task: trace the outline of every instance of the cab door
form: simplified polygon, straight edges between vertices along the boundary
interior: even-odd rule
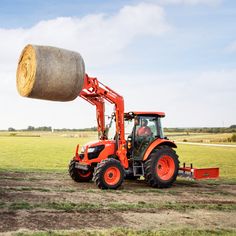
[[[146,150],[150,144],[152,142],[158,137],[160,136],[159,125],[158,117],[156,116],[142,116],[144,115],[135,117],[135,123],[133,131],[133,158],[136,160],[142,160],[142,158]]]

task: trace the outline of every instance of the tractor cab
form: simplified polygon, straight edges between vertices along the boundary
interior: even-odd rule
[[[162,112],[129,112],[124,114],[124,128],[126,144],[127,152],[127,158],[133,160],[142,161],[145,153],[150,144],[157,139],[165,141],[161,124],[161,118],[166,115]],[[115,114],[111,115],[109,124],[107,126],[107,135],[109,140],[114,140],[117,138],[116,133],[116,127]]]
[[[128,136],[126,137],[127,143],[127,151],[128,157],[133,159],[134,160],[142,160],[145,152],[149,146],[154,140],[159,139],[164,139],[163,131],[162,129],[161,122],[161,118],[165,116],[165,114],[160,112],[128,112],[130,113],[125,113],[125,134]],[[127,129],[130,131],[130,127],[132,124],[132,131],[127,133]]]

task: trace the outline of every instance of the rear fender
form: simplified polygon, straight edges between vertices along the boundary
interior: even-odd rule
[[[165,145],[175,148],[177,148],[176,144],[174,142],[164,139],[157,139],[153,141],[146,150],[143,157],[143,161],[146,161],[153,150],[155,148],[161,145]]]

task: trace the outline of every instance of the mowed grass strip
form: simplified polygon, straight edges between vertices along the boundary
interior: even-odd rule
[[[43,188],[27,187],[3,187],[5,188],[0,188],[0,192],[5,192],[14,191],[18,192],[25,191],[33,191],[46,192],[50,192],[51,190],[52,189]]]
[[[16,192],[27,192],[31,191],[46,192],[68,192],[66,193],[80,192],[78,191],[82,192],[84,190],[71,189],[67,188],[69,189],[60,189],[62,188],[55,189],[43,188],[27,187],[3,187],[5,188],[0,187],[0,193],[3,193],[11,191]],[[85,191],[87,191],[86,189]]]
[[[3,193],[16,192],[51,192],[62,193],[60,192],[67,193],[73,193],[77,192],[93,193],[97,194],[101,192],[100,188],[95,190],[93,189],[73,189],[67,188],[69,189],[59,188],[50,188],[52,189],[46,188],[25,187],[18,186],[20,187],[3,187],[5,188],[0,187],[0,193],[5,194]],[[183,192],[179,190],[177,192],[174,188],[166,190],[160,189],[153,189],[147,188],[149,189],[144,189],[124,190],[106,190],[107,193],[111,193],[109,192],[115,193],[119,195],[127,194],[136,195],[140,193],[151,193],[157,195],[166,195],[179,196],[183,195]],[[212,191],[211,190],[212,187],[208,185],[207,187],[209,190],[200,191],[200,193],[198,190],[197,194],[209,196],[210,195],[233,196],[234,197],[236,196],[234,192],[230,192],[219,189]],[[188,186],[188,184],[185,185]],[[178,181],[177,184],[178,186]]]
[[[4,209],[13,210],[20,210],[43,209],[48,209],[68,212],[75,211],[80,212],[103,211],[108,211],[106,210],[113,211],[144,211],[166,210],[183,211],[204,209],[207,210],[222,211],[229,212],[236,211],[236,204],[232,203],[183,203],[179,202],[155,203],[147,203],[143,202],[133,203],[110,203],[106,204],[96,203],[91,203],[83,202],[85,203],[62,202],[52,202],[35,204],[31,204],[27,202],[14,202],[9,204],[4,203],[0,203],[0,208]]]
[[[208,236],[217,235],[232,236],[236,234],[236,230],[220,229],[211,230],[195,229],[188,229],[186,228],[174,230],[137,230],[133,229],[117,228],[113,228],[115,229],[95,230],[90,230],[68,231],[64,231],[32,232],[24,232],[14,234],[17,236],[174,236],[172,235],[179,236]]]

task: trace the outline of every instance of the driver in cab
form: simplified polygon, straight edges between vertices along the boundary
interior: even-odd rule
[[[137,132],[137,136],[150,136],[152,134],[151,130],[148,125],[148,121],[146,119],[142,119],[141,123],[141,127],[138,128]]]

